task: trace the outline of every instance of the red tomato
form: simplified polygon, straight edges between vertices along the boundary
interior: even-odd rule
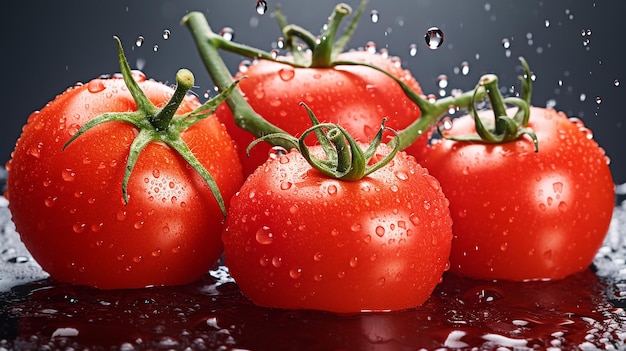
[[[251,107],[266,120],[294,136],[310,125],[310,121],[302,111],[299,103],[304,102],[314,111],[321,122],[329,122],[341,125],[358,141],[366,142],[372,139],[378,131],[382,118],[387,117],[387,127],[397,130],[403,129],[421,116],[421,111],[405,94],[397,82],[380,72],[366,66],[338,66],[331,68],[295,68],[289,65],[266,60],[258,60],[251,64],[245,72],[239,72],[235,78],[246,76],[238,85]],[[250,157],[246,156],[246,148],[256,137],[235,125],[231,110],[223,103],[215,114],[225,125],[238,146],[245,174],[250,174],[267,159],[269,145],[258,145],[250,151]],[[401,68],[399,61],[364,51],[353,51],[339,55],[338,60],[366,62],[379,66],[397,77],[412,88],[417,94],[422,94],[421,88],[409,71]],[[410,154],[418,155],[427,143],[427,137],[421,137],[415,143],[405,150]]]
[[[25,245],[38,263],[54,278],[61,281],[94,286],[105,289],[144,287],[150,285],[173,285],[187,283],[198,278],[213,266],[222,252],[221,235],[223,217],[217,202],[205,182],[174,150],[162,143],[150,143],[141,153],[128,183],[128,205],[124,203],[121,189],[129,148],[138,131],[132,124],[117,122],[104,123],[87,131],[62,150],[64,143],[94,116],[107,112],[133,111],[137,108],[122,79],[111,78],[94,80],[67,90],[29,118],[7,166],[9,173],[6,194],[15,225]],[[214,177],[225,200],[229,199],[243,182],[240,163],[231,138],[217,119],[210,116],[181,133],[181,137],[193,151],[195,156]],[[172,95],[174,89],[146,78],[142,75],[135,77],[147,97],[158,107],[162,107]],[[195,97],[187,96],[176,114],[192,111],[200,105]]]
[[[558,279],[588,268],[607,233],[614,206],[614,186],[605,153],[591,137],[590,133],[579,120],[568,119],[566,115],[551,109],[532,107],[528,127],[533,129],[539,141],[539,151],[535,153],[533,142],[527,137],[503,144],[472,143],[447,140],[435,141],[421,162],[441,183],[444,192],[450,201],[454,235],[451,256],[451,271],[476,278],[487,279],[529,280],[538,279]],[[454,120],[452,129],[445,131],[452,136],[475,132],[473,117],[465,116]]]
[[[292,309],[312,309],[346,313],[368,310],[396,310],[414,307],[424,303],[440,280],[447,266],[452,234],[448,203],[436,179],[404,152],[398,153],[390,163],[358,181],[343,181],[332,179],[313,169],[296,150],[271,159],[249,176],[231,202],[223,235],[226,262],[242,293],[258,305]],[[390,148],[381,146],[378,151],[385,155]]]

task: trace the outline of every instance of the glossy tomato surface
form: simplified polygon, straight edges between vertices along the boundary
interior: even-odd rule
[[[410,156],[401,151],[389,164],[358,181],[348,182],[328,178],[312,168],[297,151],[272,158],[248,177],[241,189],[232,199],[223,236],[227,266],[244,295],[258,305],[294,309],[310,309],[346,313],[374,310],[398,310],[419,306],[427,300],[447,268],[452,234],[448,200],[444,197],[438,182]],[[378,151],[389,152],[386,147]]]
[[[122,182],[130,145],[139,131],[130,124],[119,122],[104,123],[87,131],[62,150],[64,143],[94,116],[107,112],[134,111],[136,106],[122,79],[94,79],[66,90],[43,108],[30,116],[7,166],[9,173],[6,193],[13,220],[22,240],[35,259],[54,278],[61,281],[94,286],[105,289],[184,284],[198,278],[214,265],[223,250],[220,238],[223,217],[217,202],[202,178],[173,150],[164,144],[153,142],[142,151],[128,183],[128,204],[123,203]],[[221,123],[213,115],[182,132],[181,136],[199,160],[215,179],[225,199],[229,199],[242,183],[241,167],[232,140]],[[162,107],[172,95],[173,89],[161,83],[146,79],[141,73],[135,77],[146,96],[158,107]],[[176,113],[189,112],[200,105],[197,99],[189,95]]]
[[[542,279],[558,279],[588,268],[607,233],[614,206],[614,186],[608,164],[608,159],[579,119],[570,119],[564,114],[551,109],[532,107],[528,126],[534,130],[539,141],[539,151],[535,153],[532,141],[527,136],[517,141],[501,144],[468,143],[449,140],[436,140],[420,162],[439,180],[450,203],[454,234],[451,257],[451,271],[476,278],[521,280]],[[445,133],[451,135],[466,134],[475,130],[472,117],[465,116],[454,120],[453,127]]]
[[[386,127],[398,130],[403,129],[421,116],[421,111],[405,94],[396,82],[382,73],[366,66],[337,66],[333,68],[295,68],[286,64],[265,60],[259,60],[254,62],[243,72],[239,72],[236,77],[247,76],[238,86],[253,109],[271,123],[296,136],[311,125],[308,115],[300,105],[301,101],[308,105],[320,121],[339,124],[348,130],[355,139],[366,143],[370,141],[378,131],[383,118],[387,118]],[[258,145],[250,151],[250,158],[246,154],[246,148],[255,138],[252,134],[239,128],[234,122],[232,112],[223,103],[215,114],[226,126],[238,146],[245,174],[250,174],[265,161],[270,147],[266,145]],[[364,51],[352,51],[339,55],[338,59],[371,63],[386,70],[414,89],[419,94],[423,93],[420,86],[408,70],[402,69],[400,60]],[[415,144],[405,150],[410,154],[418,154],[427,143],[427,138],[421,136]]]

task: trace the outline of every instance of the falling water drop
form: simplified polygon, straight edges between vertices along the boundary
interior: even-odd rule
[[[376,10],[372,10],[370,13],[370,18],[372,22],[373,23],[377,23],[379,20],[379,12]]]
[[[259,15],[263,15],[267,12],[268,8],[268,5],[266,1],[262,0],[258,0],[256,3],[256,11]]]
[[[142,35],[138,36],[135,42],[135,44],[137,47],[141,47],[143,44],[145,40],[145,39]]]
[[[444,34],[442,30],[437,27],[432,27],[427,30],[427,31],[425,35],[425,41],[428,47],[433,50],[439,48],[443,43],[444,38]]]
[[[171,31],[169,29],[165,29],[162,34],[163,39],[165,40],[169,39],[171,35]]]
[[[418,49],[417,45],[413,43],[414,44],[410,44],[409,49],[409,53],[412,57],[417,55]]]

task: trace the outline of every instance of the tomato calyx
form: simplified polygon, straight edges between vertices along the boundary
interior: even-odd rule
[[[218,204],[224,216],[226,215],[225,203],[214,178],[195,156],[188,146],[181,138],[181,133],[202,120],[212,114],[234,89],[239,80],[232,83],[215,97],[191,112],[174,117],[175,113],[194,83],[194,77],[191,71],[184,69],[179,70],[176,75],[177,85],[171,98],[164,107],[158,108],[149,100],[133,77],[132,72],[124,53],[120,38],[113,36],[117,43],[121,73],[125,83],[137,106],[137,111],[125,112],[106,113],[96,116],[83,125],[63,146],[63,151],[75,140],[95,126],[109,122],[124,122],[134,126],[140,131],[131,144],[126,164],[122,187],[122,193],[125,204],[128,204],[129,198],[127,186],[136,163],[143,149],[152,142],[162,142],[176,151],[202,178],[210,189]]]
[[[247,152],[257,144],[268,139],[282,139],[296,148],[312,167],[331,178],[347,181],[357,181],[388,164],[395,156],[400,149],[397,135],[394,130],[385,126],[386,119],[382,120],[380,128],[375,136],[365,149],[352,137],[348,131],[339,125],[332,123],[320,123],[314,113],[305,103],[301,101],[300,105],[305,108],[313,125],[304,131],[298,139],[286,133],[269,134],[254,140],[247,148]],[[386,144],[392,148],[386,156],[378,160],[371,162],[375,155],[377,150],[381,143],[384,131],[391,131],[395,136]],[[313,133],[324,153],[324,158],[317,157],[311,153],[309,147],[305,142],[308,136]]]
[[[498,87],[498,77],[493,74],[487,74],[481,77],[473,93],[469,110],[475,122],[476,134],[450,136],[442,127],[442,123],[437,124],[438,133],[444,138],[455,141],[478,142],[493,144],[500,144],[518,140],[524,136],[529,136],[537,153],[539,149],[539,141],[533,129],[527,126],[530,115],[530,101],[532,89],[532,81],[530,69],[524,58],[520,57],[520,61],[524,70],[524,75],[520,77],[522,84],[522,92],[520,97],[511,97],[503,98]],[[484,120],[479,115],[475,105],[476,97],[480,89],[485,91],[494,114],[494,120]],[[517,107],[517,111],[512,118],[507,115],[507,104]]]

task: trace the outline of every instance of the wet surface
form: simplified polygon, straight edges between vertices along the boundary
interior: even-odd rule
[[[618,350],[626,348],[626,245],[624,235],[626,209],[617,206],[610,232],[592,267],[584,272],[559,281],[517,283],[479,281],[447,275],[427,303],[418,308],[399,312],[341,316],[320,312],[275,310],[255,306],[243,297],[225,267],[219,266],[199,281],[187,286],[136,290],[106,291],[57,283],[49,279],[23,248],[10,220],[5,199],[0,199],[1,244],[0,265],[0,349],[40,349],[143,350],[152,349],[225,350],[433,350],[441,349],[486,350]]]

